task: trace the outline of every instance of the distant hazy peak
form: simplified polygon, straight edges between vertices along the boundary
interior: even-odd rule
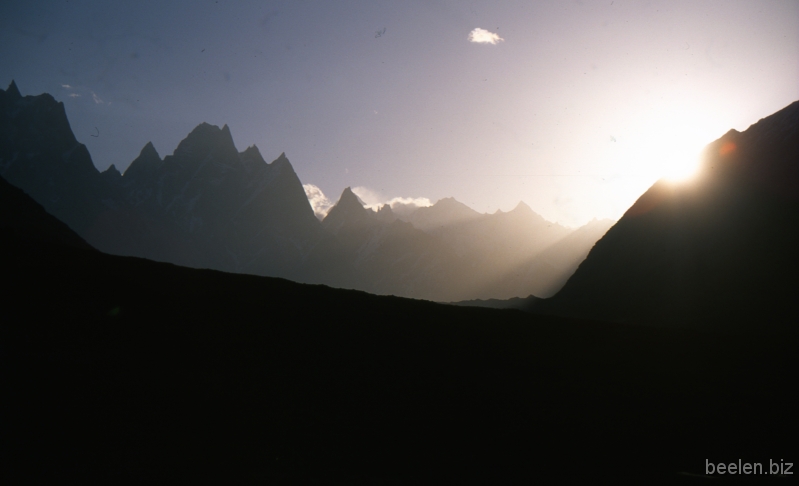
[[[343,206],[353,206],[357,205],[359,207],[364,208],[364,203],[352,191],[350,186],[344,189],[344,190],[336,206],[342,205]]]
[[[530,207],[529,205],[522,201],[520,201],[514,209],[509,212],[531,213],[535,213],[534,212]]]
[[[453,197],[446,197],[448,198],[443,198],[437,201],[433,206],[445,207],[449,207],[464,208],[471,209],[466,205],[458,201]]]
[[[515,208],[505,214],[511,217],[522,218],[528,220],[534,220],[540,223],[546,223],[550,225],[554,225],[561,226],[556,223],[552,223],[546,220],[539,214],[532,210],[529,205],[528,205],[522,201],[520,201]]]
[[[392,222],[398,218],[394,213],[390,205],[389,204],[385,204],[378,208],[377,213],[377,218],[381,221],[388,222]]]
[[[451,197],[438,200],[433,206],[419,208],[410,214],[407,220],[412,223],[415,227],[424,231],[428,231],[450,225],[462,223],[480,218],[482,215],[466,205]]]
[[[479,216],[479,213],[465,204],[458,201],[453,197],[447,197],[439,200],[431,206],[423,208],[419,208],[427,211],[438,212],[446,211],[447,212],[455,212],[467,215]]]
[[[352,191],[348,186],[343,192],[337,203],[332,207],[323,221],[323,225],[335,233],[346,223],[359,223],[367,220],[375,214],[371,211],[366,209],[361,201]]]
[[[13,99],[18,99],[22,97],[22,96],[14,80],[12,78],[12,80],[6,91],[6,94]]]

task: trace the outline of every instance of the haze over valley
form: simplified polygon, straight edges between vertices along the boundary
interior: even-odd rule
[[[554,295],[613,221],[594,221],[576,230],[546,221],[523,203],[507,213],[480,214],[450,197],[426,208],[400,203],[397,215],[387,203],[373,212],[348,187],[328,213],[315,215],[307,193],[284,153],[268,165],[254,145],[239,153],[229,128],[200,123],[171,154],[162,159],[150,142],[122,174],[113,166],[101,173],[95,168],[89,152],[74,137],[62,105],[48,95],[23,98],[14,82],[0,99],[5,134],[0,175],[26,191],[98,249],[111,254],[137,256],[194,267],[288,278],[300,282],[321,283],[376,293],[443,301]]]

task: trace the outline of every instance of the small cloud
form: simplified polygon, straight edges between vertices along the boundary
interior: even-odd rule
[[[386,202],[391,206],[393,212],[400,217],[407,216],[418,208],[432,206],[432,202],[427,198],[422,197],[416,198],[408,198],[396,197]]]
[[[333,204],[323,193],[319,187],[312,184],[304,184],[303,188],[314,212],[317,218],[321,220],[326,216]]]
[[[76,93],[72,93],[68,95],[72,98],[76,98],[81,96],[80,94]]]
[[[61,86],[66,89],[72,89],[72,86],[71,86],[67,84],[62,84]]]
[[[484,29],[480,28],[476,28],[470,32],[468,38],[469,41],[475,43],[491,44],[494,45],[501,41],[505,41],[498,34],[490,32]]]
[[[92,92],[92,96],[95,103],[98,104],[102,104],[103,102],[103,101],[96,93]]]
[[[425,207],[433,205],[428,198],[422,197],[415,198],[403,197],[395,197],[388,200],[376,192],[368,188],[361,186],[351,188],[353,192],[362,200],[367,208],[377,210],[385,204],[388,204],[397,215],[403,216],[408,214],[421,207]]]
[[[366,187],[363,186],[351,187],[352,192],[362,200],[367,208],[374,209],[378,208],[381,206],[384,199],[382,195]]]

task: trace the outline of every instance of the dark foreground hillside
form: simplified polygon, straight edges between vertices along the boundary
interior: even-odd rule
[[[558,294],[551,299],[533,303],[528,308],[535,311],[606,320],[735,332],[778,332],[795,329],[799,318],[796,302],[799,297],[799,147],[799,105],[797,101],[740,132],[732,130],[705,148],[702,170],[695,180],[680,185],[660,181],[653,185],[598,242]]]
[[[574,477],[645,483],[697,481],[681,472],[703,474],[706,461],[797,462],[796,338],[746,338],[533,316],[520,312],[456,307],[262,278],[185,268],[22,238],[2,227],[3,306],[0,333],[2,475],[16,483],[214,482],[228,484],[506,484],[515,480],[565,482]]]

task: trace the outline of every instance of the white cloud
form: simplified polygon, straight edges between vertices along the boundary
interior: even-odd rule
[[[72,89],[72,87],[70,85],[66,84],[62,84],[61,86],[66,89]]]
[[[352,192],[361,199],[366,207],[372,209],[376,209],[382,206],[384,198],[378,193],[368,188],[361,186],[351,188]]]
[[[333,204],[323,193],[320,188],[312,184],[304,184],[303,187],[313,210],[317,218],[321,220],[326,216]]]
[[[102,104],[103,102],[103,100],[99,98],[99,96],[95,94],[97,93],[92,92],[92,96],[95,103],[98,104]]]
[[[393,213],[399,216],[407,216],[420,207],[428,207],[432,205],[432,203],[429,199],[424,197],[414,198],[408,198],[396,197],[386,202],[391,206]]]
[[[72,93],[68,95],[73,98],[80,97],[81,95],[76,93]]]
[[[494,45],[501,41],[505,41],[498,34],[490,32],[484,29],[480,28],[476,28],[470,32],[468,38],[469,41],[475,43],[491,44]]]
[[[391,199],[387,199],[375,191],[362,186],[352,187],[352,191],[364,202],[366,207],[370,209],[377,210],[385,204],[388,204],[396,214],[402,216],[406,215],[420,207],[425,207],[433,205],[428,198],[422,197],[415,198],[403,197],[395,197]]]

